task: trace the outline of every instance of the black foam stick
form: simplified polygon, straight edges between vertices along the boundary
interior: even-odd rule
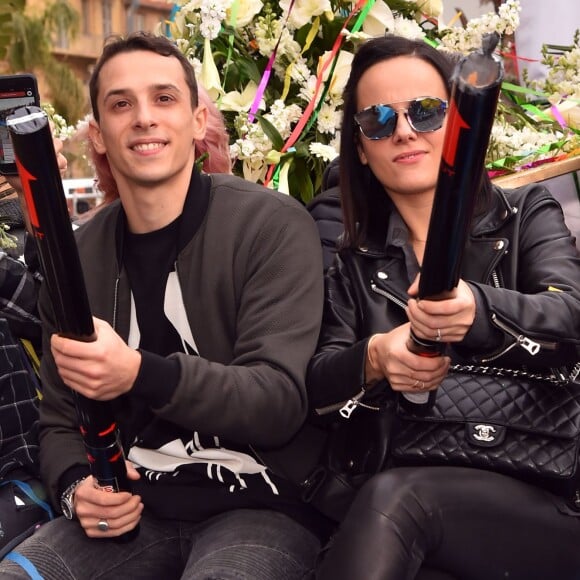
[[[38,107],[29,106],[17,109],[7,120],[30,222],[37,244],[44,277],[54,312],[56,326],[60,335],[76,340],[88,342],[96,339],[92,317],[80,260],[72,228],[47,115]],[[80,429],[92,474],[100,488],[111,492],[132,491],[127,475],[124,455],[117,424],[111,402],[91,400],[73,390]]]
[[[462,58],[455,67],[452,79],[452,87],[442,154],[420,277],[418,297],[436,300],[448,298],[459,281],[462,258],[473,215],[477,195],[480,190],[483,173],[485,169],[485,158],[493,125],[503,74],[502,61],[492,54],[500,37],[495,32],[484,36],[481,49]],[[409,349],[424,356],[439,356],[445,351],[446,343],[418,338],[412,331],[408,345]],[[427,393],[411,393],[413,402],[427,402]]]

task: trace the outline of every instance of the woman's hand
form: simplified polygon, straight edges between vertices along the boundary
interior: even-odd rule
[[[407,313],[413,331],[418,338],[447,342],[461,342],[471,327],[475,318],[476,307],[474,295],[469,285],[461,279],[458,285],[453,291],[450,298],[442,300],[419,300],[412,298],[408,301]],[[412,296],[416,296],[418,291],[418,276],[407,292]]]
[[[411,391],[428,391],[437,388],[448,372],[450,361],[448,357],[441,356],[435,357],[422,357],[410,351],[407,346],[410,334],[411,325],[407,323],[386,333],[373,335],[369,341],[367,352],[365,379],[368,384],[386,378],[393,390],[402,392]]]

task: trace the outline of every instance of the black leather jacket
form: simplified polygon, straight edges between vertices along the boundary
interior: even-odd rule
[[[464,253],[461,277],[469,283],[476,300],[476,315],[474,323],[462,342],[453,346],[449,352],[453,361],[511,368],[548,369],[576,363],[580,357],[580,259],[573,237],[565,224],[560,205],[543,186],[533,185],[505,191],[495,187],[491,206],[485,214],[475,218]],[[391,246],[385,249],[385,239],[370,235],[364,247],[341,250],[326,277],[325,311],[317,352],[310,363],[307,381],[311,406],[320,409],[348,400],[360,394],[364,379],[364,363],[368,339],[373,333],[385,332],[406,322],[405,306],[407,301],[408,278],[402,249]]]

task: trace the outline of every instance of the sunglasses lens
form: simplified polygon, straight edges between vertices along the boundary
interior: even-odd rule
[[[392,135],[396,126],[397,114],[395,110],[389,106],[385,105],[375,105],[358,113],[355,118],[364,136],[370,139],[375,140],[385,138]]]
[[[408,117],[411,122],[414,129],[418,132],[427,132],[434,131],[442,127],[446,111],[446,103],[440,99],[427,97],[421,99],[417,99],[411,102],[408,111]]]

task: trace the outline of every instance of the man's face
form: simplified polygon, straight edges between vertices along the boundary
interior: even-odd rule
[[[106,154],[120,192],[133,190],[137,188],[184,183],[188,185],[194,161],[194,141],[204,138],[206,123],[206,109],[201,106],[192,111],[190,89],[186,83],[183,69],[176,58],[162,56],[149,51],[135,51],[116,55],[103,65],[100,74],[97,102],[100,115],[100,123],[91,122],[90,137],[98,153]]]

